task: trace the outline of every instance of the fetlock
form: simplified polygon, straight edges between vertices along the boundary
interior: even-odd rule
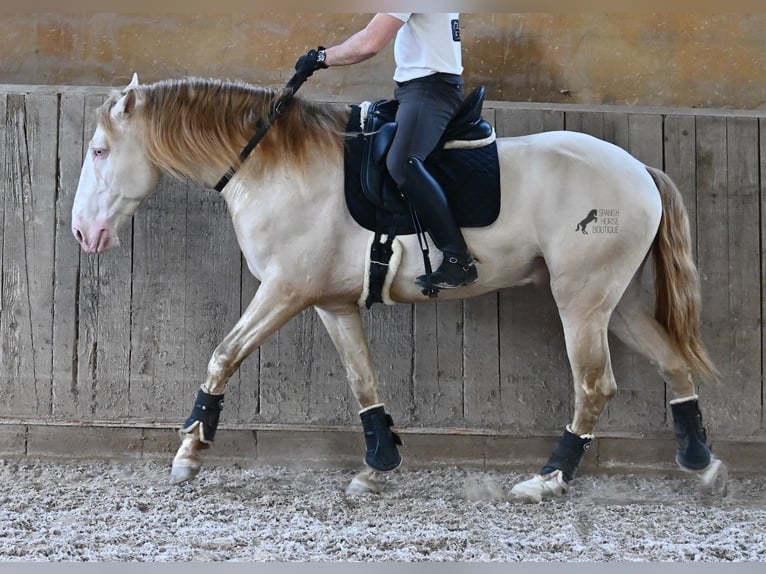
[[[674,430],[678,446],[676,457],[677,463],[683,468],[691,470],[700,470],[705,468],[711,463],[712,455],[707,442],[707,436],[698,404],[697,396],[695,395],[689,398],[670,403],[674,424]]]

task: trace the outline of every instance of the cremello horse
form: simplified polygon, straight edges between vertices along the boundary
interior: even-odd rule
[[[576,396],[574,417],[541,472],[514,487],[512,495],[532,502],[566,493],[605,406],[616,391],[607,340],[608,329],[655,364],[674,394],[671,406],[678,443],[677,462],[682,468],[698,474],[704,486],[718,492],[726,491],[727,469],[709,450],[692,378],[717,376],[699,337],[699,284],[691,253],[687,215],[677,188],[665,174],[641,163],[620,148],[584,134],[560,131],[497,140],[502,191],[500,218],[487,227],[464,230],[467,242],[478,261],[478,284],[440,293],[439,300],[471,297],[530,282],[549,285],[560,313]],[[381,473],[399,466],[398,438],[379,398],[358,302],[363,289],[366,251],[372,233],[355,224],[343,202],[344,133],[350,107],[307,102],[296,97],[223,190],[241,250],[260,286],[241,318],[213,352],[191,416],[181,429],[182,443],[172,465],[171,482],[181,482],[198,475],[202,449],[211,446],[227,381],[243,360],[292,317],[313,305],[339,353],[360,409],[367,450],[367,466],[354,477],[348,492],[376,490]],[[267,118],[280,92],[247,84],[194,79],[139,85],[136,76],[126,89],[112,94],[98,111],[98,123],[84,161],[72,213],[72,231],[86,253],[98,253],[118,244],[118,229],[152,191],[163,171],[211,188],[236,161],[260,120]],[[413,278],[422,273],[423,260],[416,236],[401,236],[401,262],[389,292],[394,302],[427,302]],[[619,227],[612,233],[573,233],[575,223],[595,208],[619,215]],[[654,261],[656,308],[652,316],[639,303],[639,278],[649,255]]]

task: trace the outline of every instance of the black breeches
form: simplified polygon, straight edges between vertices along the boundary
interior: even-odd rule
[[[395,89],[395,97],[399,102],[396,118],[397,130],[387,157],[387,166],[391,175],[398,185],[402,186],[405,176],[405,166],[408,158],[415,157],[423,161],[434,149],[442,136],[447,125],[463,101],[463,90],[462,83],[455,83],[457,76],[450,76],[449,80],[443,79],[438,74],[404,83]]]

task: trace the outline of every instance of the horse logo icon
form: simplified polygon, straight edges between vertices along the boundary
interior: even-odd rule
[[[597,220],[597,209],[592,209],[584,219],[579,222],[575,231],[580,231],[584,234],[588,234],[586,230],[586,226],[590,223]]]

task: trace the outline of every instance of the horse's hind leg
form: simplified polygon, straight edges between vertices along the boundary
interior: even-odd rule
[[[539,473],[531,479],[515,485],[511,493],[521,500],[539,502],[545,498],[561,496],[568,491],[570,481],[574,478],[579,465],[593,438],[593,433],[597,422],[608,402],[616,393],[616,385],[612,370],[607,338],[608,324],[611,307],[603,300],[594,306],[569,306],[560,310],[564,329],[567,352],[574,379],[575,409],[573,421],[566,428],[552,455]]]
[[[650,360],[658,369],[664,380],[669,384],[674,396],[670,403],[678,446],[676,461],[683,470],[694,473],[700,478],[703,488],[722,495],[727,492],[728,472],[725,464],[712,453],[708,444],[690,367],[673,347],[666,331],[645,308],[640,299],[639,282],[635,279],[615,310],[610,326],[611,331],[630,347]]]
[[[376,389],[376,383],[366,335],[362,323],[358,305],[354,302],[334,306],[314,307],[323,322],[338,352],[346,370],[349,383],[361,409],[359,414],[363,425],[366,447],[365,461],[368,466],[356,475],[346,490],[349,495],[381,490],[380,480],[383,473],[393,470],[401,464],[401,456],[397,447],[402,443],[399,437],[392,429],[393,421],[385,412],[383,403],[379,402]]]

